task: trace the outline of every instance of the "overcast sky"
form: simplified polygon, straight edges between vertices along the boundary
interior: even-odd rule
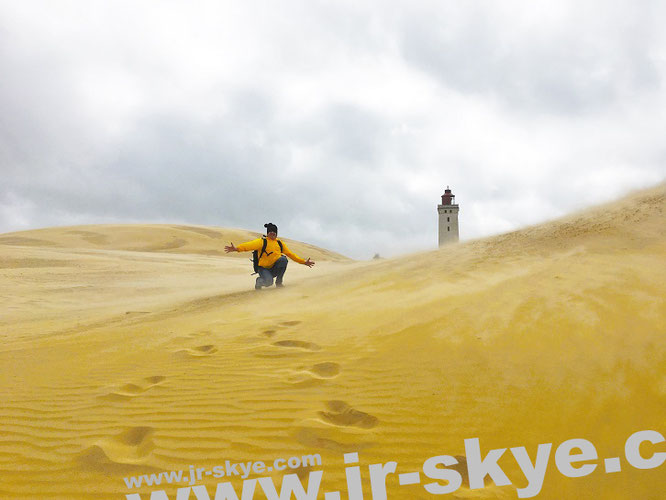
[[[545,220],[663,181],[666,176],[666,2],[659,0],[524,0],[518,1],[352,0],[188,1],[0,0],[0,232],[64,225],[130,222],[185,223],[263,230],[264,222],[276,222],[281,236],[302,240],[361,259],[437,248],[437,203],[448,184],[460,203],[461,240],[503,232]]]

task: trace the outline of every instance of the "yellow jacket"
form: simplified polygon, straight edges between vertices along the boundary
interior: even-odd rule
[[[271,268],[275,263],[283,254],[295,261],[301,264],[305,264],[305,260],[292,252],[289,249],[284,241],[282,241],[283,249],[281,253],[277,238],[274,241],[266,237],[267,243],[265,251],[260,257],[259,262],[259,266],[266,268]],[[263,238],[259,238],[245,243],[240,244],[236,247],[240,252],[257,250],[259,254],[263,246]]]

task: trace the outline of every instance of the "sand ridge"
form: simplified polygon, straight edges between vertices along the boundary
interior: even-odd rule
[[[13,245],[72,249],[121,250],[136,252],[222,256],[234,258],[247,258],[247,254],[225,254],[223,247],[233,240],[236,244],[261,237],[261,233],[238,229],[218,228],[190,225],[146,224],[109,224],[99,225],[48,228],[23,231],[0,235],[0,245]],[[295,253],[309,256],[314,260],[349,262],[350,259],[340,254],[305,243],[280,237]]]
[[[255,292],[244,259],[202,252],[221,230],[203,228],[160,235],[146,246],[125,228],[93,227],[60,229],[63,241],[43,230],[19,236],[0,234],[0,295],[3,299],[0,358],[0,497],[5,498],[119,499],[129,492],[122,479],[127,475],[220,465],[226,460],[247,461],[320,453],[324,464],[323,491],[345,490],[343,453],[358,451],[367,477],[367,464],[397,460],[400,472],[419,470],[427,458],[445,453],[465,461],[463,439],[478,437],[484,450],[525,445],[532,455],[538,444],[582,437],[594,443],[601,457],[621,456],[625,438],[637,430],[650,429],[666,432],[666,268],[665,185],[613,203],[512,233],[379,262],[321,261],[312,269],[290,266],[286,289]],[[624,463],[622,472],[569,479],[550,468],[538,499],[657,499],[666,478],[664,468],[640,471]],[[516,498],[515,489],[526,483],[509,454],[499,461],[515,485],[471,490],[467,481],[451,498]],[[432,499],[420,485],[400,486],[393,475],[387,479],[389,498]],[[218,480],[204,480],[211,493]],[[153,487],[133,491],[147,494]]]

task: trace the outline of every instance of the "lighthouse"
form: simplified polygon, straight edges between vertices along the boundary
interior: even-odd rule
[[[454,243],[459,241],[459,228],[458,221],[459,205],[455,203],[455,197],[448,185],[442,197],[442,203],[437,208],[439,216],[439,237],[438,242],[440,247],[449,243]]]

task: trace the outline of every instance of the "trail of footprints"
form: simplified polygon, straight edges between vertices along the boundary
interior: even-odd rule
[[[263,348],[254,354],[258,357],[285,357],[296,354],[321,351],[322,347],[313,342],[295,339],[287,339],[285,340],[276,340],[269,345],[270,349]],[[289,382],[293,383],[298,385],[313,379],[324,379],[336,377],[340,372],[340,367],[337,363],[329,362],[322,362],[308,368],[301,366],[297,368],[297,372],[289,378]],[[262,335],[268,338],[272,338],[277,335],[278,329],[282,329],[298,325],[301,321],[294,320],[281,322],[273,329],[269,329],[262,331]]]
[[[108,466],[109,462],[117,464],[130,464],[135,463],[152,449],[151,433],[153,429],[139,427],[128,429],[120,434],[88,449],[80,458],[90,467]],[[377,417],[352,407],[344,401],[338,400],[325,401],[325,408],[318,412],[319,421],[335,428],[354,428],[362,430],[371,430],[380,423]],[[336,362],[325,361],[309,365],[298,365],[286,380],[292,387],[305,388],[321,384],[338,376],[341,372],[341,366]],[[296,430],[295,438],[304,445],[341,450],[359,450],[371,444],[356,441],[352,443],[342,443],[318,429],[309,427],[301,427]],[[270,349],[264,349],[254,354],[259,357],[286,357],[318,352],[323,349],[314,342],[295,339],[276,340],[269,344]],[[144,393],[163,383],[166,377],[158,375],[144,378],[136,382],[127,383],[98,398],[103,401],[120,402],[129,400]],[[174,355],[196,358],[210,356],[219,351],[213,343],[176,350]],[[299,325],[301,321],[281,321],[276,327],[260,332],[265,338],[272,339],[278,334],[278,330],[285,329]],[[179,338],[180,341],[200,338],[209,335],[210,331],[201,331]]]
[[[349,429],[353,428],[366,431],[375,428],[379,423],[379,419],[375,416],[357,409],[342,400],[330,400],[325,403],[325,409],[318,412],[319,421],[330,426],[334,429]],[[339,451],[344,450],[348,451],[361,449],[371,444],[366,442],[359,442],[356,436],[351,443],[344,443],[339,441],[340,437],[337,433],[328,433],[322,429],[307,425],[296,429],[295,438],[304,445],[331,449]],[[302,365],[297,367],[287,380],[293,387],[310,387],[324,383],[328,379],[333,379],[341,373],[341,366],[336,362],[325,361],[307,367]],[[271,347],[287,350],[307,351],[312,352],[321,351],[321,347],[314,343],[300,340],[281,340],[272,342]],[[277,328],[282,328],[298,325],[299,321],[286,321],[279,324]],[[276,329],[263,330],[262,335],[272,339],[277,333]],[[259,356],[268,356],[265,352]],[[271,354],[279,356],[279,352]]]
[[[78,462],[84,469],[88,469],[101,471],[129,472],[137,468],[141,470],[150,470],[155,469],[146,463],[154,447],[152,436],[155,430],[151,427],[141,426],[137,427],[128,427],[118,434],[100,440],[80,453],[77,458]],[[108,393],[97,397],[100,401],[123,403],[143,394],[160,385],[166,380],[165,376],[155,375],[122,385]],[[212,344],[205,344],[194,347],[176,350],[173,354],[177,356],[190,357],[200,357],[211,356],[219,350]],[[206,330],[191,333],[175,339],[178,343],[187,342],[209,336],[211,332]]]

